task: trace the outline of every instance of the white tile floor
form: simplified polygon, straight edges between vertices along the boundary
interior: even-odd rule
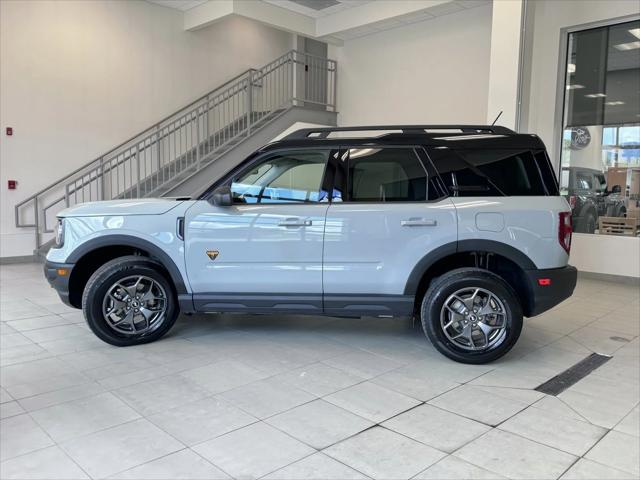
[[[311,479],[414,478],[420,479],[503,478],[623,479],[639,477],[640,323],[640,290],[636,287],[580,279],[574,296],[552,311],[526,322],[521,340],[510,354],[489,366],[457,365],[438,354],[409,320],[395,320],[216,315],[183,317],[163,341],[122,350],[100,342],[87,330],[80,312],[64,307],[42,277],[40,264],[0,266],[0,413],[0,478],[222,479],[227,478]],[[614,355],[612,360],[557,397],[543,395],[532,389],[593,352]]]

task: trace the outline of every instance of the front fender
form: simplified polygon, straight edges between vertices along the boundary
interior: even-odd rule
[[[189,293],[190,289],[188,284],[184,259],[184,243],[176,234],[176,218],[161,216],[110,216],[108,217],[71,217],[65,218],[65,237],[63,247],[51,249],[47,257],[47,261],[71,264],[75,264],[88,253],[97,249],[110,246],[123,246],[132,247],[146,252],[164,266],[171,278],[179,295]]]

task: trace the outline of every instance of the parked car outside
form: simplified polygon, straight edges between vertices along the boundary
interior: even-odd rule
[[[574,231],[580,233],[595,233],[598,226],[599,216],[620,217],[626,216],[627,206],[627,199],[623,194],[620,185],[615,185],[609,191],[604,174],[600,170],[580,167],[563,167],[561,175],[562,193],[567,199],[571,208]]]

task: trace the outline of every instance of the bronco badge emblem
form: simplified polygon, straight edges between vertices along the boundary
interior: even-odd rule
[[[206,251],[207,256],[213,261],[214,260],[218,257],[219,253],[219,251],[215,250],[208,250],[210,251]]]

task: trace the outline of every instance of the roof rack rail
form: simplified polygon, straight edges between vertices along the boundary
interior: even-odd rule
[[[516,134],[516,132],[506,127],[494,125],[384,125],[386,126],[377,125],[375,126],[328,127],[316,128],[306,128],[297,130],[284,137],[283,140],[308,139],[308,138],[321,139],[326,139],[331,133],[336,132],[381,131],[400,131],[405,134],[414,134],[429,135],[438,134],[437,130],[442,130],[442,133],[452,133],[445,130],[458,130],[462,133],[471,134]]]

